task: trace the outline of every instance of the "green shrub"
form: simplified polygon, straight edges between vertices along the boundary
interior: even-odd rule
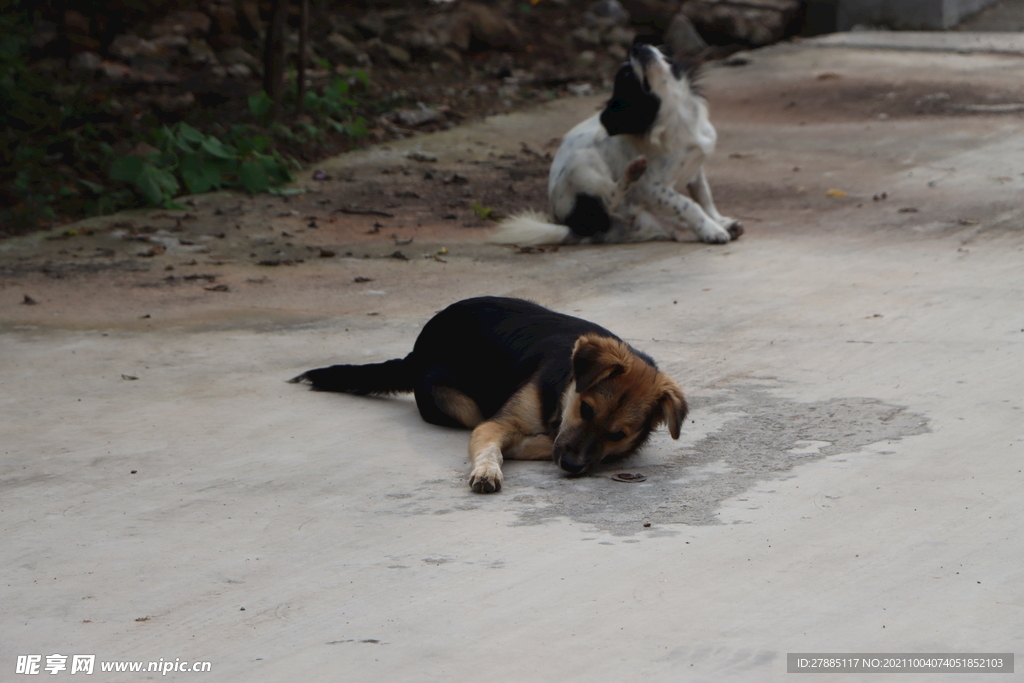
[[[184,208],[172,201],[183,186],[190,193],[200,193],[224,188],[241,189],[251,193],[263,192],[274,186],[289,182],[293,177],[287,161],[275,152],[266,153],[270,140],[262,136],[242,137],[236,145],[226,144],[215,136],[206,134],[181,121],[172,128],[164,126],[157,133],[158,148],[146,155],[121,157],[114,161],[110,170],[111,180],[129,184],[147,203],[171,208]]]

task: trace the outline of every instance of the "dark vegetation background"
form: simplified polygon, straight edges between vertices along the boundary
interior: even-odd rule
[[[19,234],[96,214],[144,204],[176,208],[174,196],[222,188],[237,188],[251,192],[274,191],[305,164],[359,146],[449,127],[463,121],[558,97],[588,94],[606,86],[634,39],[668,43],[680,58],[721,59],[744,47],[770,43],[800,31],[803,5],[793,0],[496,0],[490,2],[293,0],[0,0],[0,236]]]

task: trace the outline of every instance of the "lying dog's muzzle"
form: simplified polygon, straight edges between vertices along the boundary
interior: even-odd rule
[[[581,444],[566,445],[556,443],[552,452],[552,460],[563,470],[574,475],[583,474],[593,463],[595,459],[587,457],[594,445],[592,440]]]
[[[557,463],[560,468],[571,474],[577,475],[583,473],[586,467],[587,463],[571,459],[571,458],[562,457],[558,459]]]

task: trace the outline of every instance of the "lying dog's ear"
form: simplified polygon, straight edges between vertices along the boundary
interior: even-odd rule
[[[587,335],[579,338],[574,348],[572,359],[573,370],[576,382],[576,392],[580,393],[585,391],[602,381],[616,376],[624,372],[625,368],[616,352],[618,343],[612,339]]]
[[[653,126],[661,103],[660,98],[653,93],[645,91],[641,82],[631,64],[627,63],[621,66],[616,75],[612,95],[600,116],[600,121],[609,136],[624,134],[643,135]]]
[[[683,422],[688,412],[688,407],[682,391],[674,381],[666,376],[662,377],[664,392],[658,402],[661,414],[655,417],[654,425],[666,424],[672,439],[679,439]]]

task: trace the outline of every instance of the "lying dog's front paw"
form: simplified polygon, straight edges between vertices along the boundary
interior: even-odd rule
[[[503,479],[503,475],[500,469],[493,465],[477,466],[472,472],[469,481],[471,488],[478,493],[490,493],[500,491],[502,487]]]
[[[738,220],[732,219],[726,219],[725,227],[731,239],[734,240],[738,239],[745,231],[743,225]]]

